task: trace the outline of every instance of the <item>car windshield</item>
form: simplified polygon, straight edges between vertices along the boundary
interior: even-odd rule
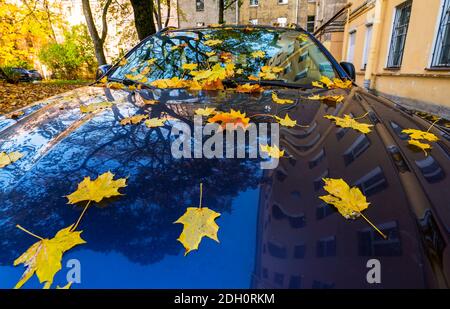
[[[324,76],[335,78],[337,74],[330,61],[306,32],[292,29],[245,27],[247,28],[229,27],[188,30],[175,30],[156,34],[145,41],[134,50],[111,71],[109,78],[115,80],[131,80],[150,85],[151,81],[176,77],[183,79],[189,79],[193,77],[182,64],[194,64],[196,70],[206,70],[218,65],[224,67],[230,63],[234,64],[233,80],[275,80],[286,83],[298,85],[308,85]]]

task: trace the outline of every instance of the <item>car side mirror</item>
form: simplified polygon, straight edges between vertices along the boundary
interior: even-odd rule
[[[341,66],[350,78],[350,79],[354,81],[356,78],[356,72],[355,67],[352,63],[348,62],[341,62],[340,64]]]
[[[104,75],[111,69],[112,65],[108,64],[103,65],[99,66],[96,72],[96,80],[100,79],[103,75]]]

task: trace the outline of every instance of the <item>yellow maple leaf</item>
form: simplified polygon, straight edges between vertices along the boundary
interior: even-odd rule
[[[105,84],[109,81],[108,80],[107,76],[105,76],[98,81],[101,83]]]
[[[150,58],[152,59],[148,59],[147,62],[148,65],[152,65],[158,60],[155,58]]]
[[[354,119],[349,115],[344,115],[344,118],[334,116],[330,115],[325,115],[324,118],[334,121],[336,125],[341,127],[344,128],[351,128],[360,132],[364,134],[367,134],[371,132],[371,127],[373,127],[373,125],[362,123],[360,123]]]
[[[108,82],[106,85],[107,88],[114,89],[124,89],[126,86],[121,83],[115,82]]]
[[[274,116],[276,120],[277,120],[280,125],[288,127],[295,127],[297,125],[297,121],[290,118],[288,114],[287,115],[286,113],[285,118],[281,118],[277,116]]]
[[[309,38],[307,34],[303,33],[301,34],[300,35],[296,37],[296,39],[303,43],[303,42],[307,42]]]
[[[81,105],[80,107],[80,111],[83,113],[91,113],[96,111],[101,110],[108,108],[112,106],[112,103],[110,102],[101,102],[97,103],[93,103],[89,105]]]
[[[191,71],[190,74],[195,77],[193,79],[196,81],[206,80],[208,82],[215,82],[218,80],[222,80],[229,77],[233,76],[234,72],[234,65],[230,63],[225,66],[226,67],[221,66],[221,64],[217,63],[211,69],[198,71]]]
[[[260,78],[266,80],[273,80],[277,78],[277,75],[275,73],[271,72],[260,72],[259,75]]]
[[[217,109],[213,108],[205,107],[207,108],[199,108],[195,110],[195,114],[198,115],[205,116],[209,116],[215,113]]]
[[[182,65],[182,69],[187,70],[193,70],[197,69],[198,65],[199,64],[193,63],[185,63]]]
[[[146,105],[154,105],[158,103],[159,103],[159,101],[154,99],[143,99],[143,103]]]
[[[136,124],[138,124],[143,120],[148,118],[148,115],[134,115],[134,116],[123,118],[120,122],[121,125]]]
[[[290,99],[282,99],[278,97],[276,92],[272,92],[272,99],[275,103],[280,104],[290,104],[294,103],[294,101]]]
[[[405,129],[401,131],[403,132],[401,133],[407,134],[409,135],[411,139],[420,140],[426,140],[432,142],[436,142],[440,139],[434,134],[426,131],[423,131],[415,129]]]
[[[251,75],[247,78],[250,80],[254,81],[258,81],[259,79],[259,78],[253,75]]]
[[[243,113],[238,110],[231,109],[230,112],[220,112],[208,119],[209,124],[210,123],[218,123],[220,124],[222,129],[235,129],[239,127],[245,130],[249,125],[250,118],[246,117],[246,113]],[[229,125],[227,124],[231,124],[231,126]]]
[[[68,204],[74,204],[81,201],[94,201],[98,203],[105,198],[122,195],[118,190],[123,187],[126,187],[126,178],[121,178],[113,181],[114,174],[109,171],[99,176],[96,180],[91,180],[90,177],[85,177],[78,185],[77,190],[70,194],[66,196],[68,199]]]
[[[8,153],[4,152],[1,152],[0,155],[0,168],[2,168],[6,166],[15,162],[23,157],[23,154],[19,152],[12,152]]]
[[[212,47],[213,46],[215,46],[222,43],[224,41],[217,39],[210,39],[212,40],[208,40],[204,41],[204,45]]]
[[[322,88],[324,88],[324,85],[321,83],[317,81],[313,81],[312,84],[313,87]]]
[[[319,198],[328,204],[333,205],[344,218],[349,219],[355,219],[360,216],[368,223],[385,239],[388,237],[378,229],[367,217],[362,214],[362,211],[368,208],[370,204],[359,188],[355,187],[352,188],[342,179],[323,178],[325,184],[323,188],[329,195],[320,196]]]
[[[209,57],[211,57],[215,55],[217,53],[214,51],[210,51],[212,52],[206,52],[205,54]]]
[[[164,124],[167,120],[164,118],[152,118],[145,121],[145,125],[149,128],[158,127],[164,126]]]
[[[428,155],[428,154],[427,150],[431,150],[432,149],[431,145],[426,143],[422,143],[421,141],[415,139],[411,139],[407,141],[409,142],[408,143],[413,146],[417,147],[423,150],[426,156]]]
[[[356,187],[352,188],[342,179],[337,179],[325,178],[322,180],[326,183],[323,188],[330,194],[323,196],[318,197],[327,203],[332,205],[336,207],[340,214],[347,219],[355,219],[360,216],[361,212],[362,211],[368,208],[369,204],[359,188]]]
[[[181,79],[177,77],[172,77],[174,78],[166,79],[159,79],[154,81],[149,85],[159,88],[163,89],[168,88],[184,88],[188,86],[188,82],[185,80]]]
[[[263,90],[265,89],[258,84],[254,84],[246,83],[247,84],[239,85],[238,86],[237,85],[236,92],[243,93],[252,93],[265,91]]]
[[[267,154],[269,157],[279,159],[279,158],[284,156],[285,151],[284,150],[280,150],[277,145],[271,146],[267,145],[260,145],[260,147],[261,151],[267,153]]]
[[[45,239],[35,235],[18,226],[16,226],[41,240],[35,243],[24,253],[14,261],[14,267],[23,263],[26,269],[21,278],[14,288],[18,289],[20,288],[36,273],[40,283],[45,283],[44,288],[50,288],[55,275],[62,267],[61,262],[63,254],[75,246],[80,244],[87,243],[80,237],[81,231],[72,231],[73,225],[58,231],[54,237],[50,239]]]
[[[320,81],[315,81],[311,84],[315,87],[322,88],[326,87],[329,89],[339,88],[342,89],[347,89],[352,88],[353,84],[351,80],[342,80],[338,78],[335,78],[332,80],[326,76],[321,76],[321,77]]]
[[[218,242],[219,242],[217,235],[219,227],[214,220],[220,216],[220,213],[214,211],[206,207],[202,207],[202,183],[200,186],[200,202],[199,207],[188,207],[184,214],[177,220],[173,223],[183,224],[183,230],[178,239],[177,240],[181,242],[185,248],[185,256],[190,252],[198,249],[200,243],[203,237],[208,237]]]
[[[261,50],[258,50],[251,53],[251,55],[252,58],[264,58],[266,54],[265,53],[265,52]]]
[[[331,95],[324,96],[318,95],[314,95],[307,98],[310,100],[318,100],[328,102],[339,103],[343,101],[346,98],[342,95],[329,96]]]

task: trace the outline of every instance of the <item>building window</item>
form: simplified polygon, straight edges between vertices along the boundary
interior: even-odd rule
[[[349,35],[348,49],[347,52],[347,61],[353,63],[354,57],[355,48],[356,36],[356,31],[352,31]]]
[[[371,227],[358,232],[358,254],[361,256],[399,256],[402,254],[401,243],[399,238],[399,234],[398,227],[396,222],[387,222],[389,223],[379,224],[378,226],[382,232],[388,236],[388,239],[386,240],[381,237],[378,232],[374,231]]]
[[[411,13],[412,1],[407,1],[402,4],[396,8],[395,18],[394,20],[393,29],[387,66],[390,68],[399,68],[402,63],[403,54],[406,40],[409,22],[410,17]]]
[[[365,70],[367,66],[371,43],[372,37],[373,24],[370,24],[366,26],[366,33],[364,49],[362,63],[362,69]]]
[[[294,258],[297,259],[302,259],[306,256],[305,255],[306,248],[304,243],[300,244],[299,244],[294,247]]]
[[[366,197],[370,196],[384,190],[388,187],[388,184],[382,169],[378,166],[360,179],[355,182],[355,186],[358,186]]]
[[[310,32],[314,32],[315,26],[315,16],[308,16],[307,18],[307,22],[306,27],[307,25],[307,31]]]
[[[288,4],[288,0],[278,0],[278,4]]]
[[[253,25],[257,25],[258,23],[258,19],[251,19],[250,18],[249,23]]]
[[[343,155],[345,165],[347,166],[353,162],[357,158],[367,149],[369,148],[370,144],[370,140],[365,136],[367,135],[361,134],[355,141],[345,152]]]
[[[268,250],[270,255],[277,258],[283,259],[287,258],[287,249],[283,245],[274,243],[269,241],[268,244]]]
[[[199,11],[204,11],[204,0],[196,0],[196,9],[197,13]]]
[[[259,4],[259,0],[250,0],[249,5],[252,6],[258,6]]]
[[[317,243],[317,257],[327,257],[336,256],[336,237],[334,236],[330,236],[332,237],[328,237],[320,239]]]
[[[279,27],[286,27],[287,23],[287,18],[285,17],[281,17],[277,18],[277,23]]]
[[[450,67],[450,0],[443,0],[443,4],[442,13],[440,20],[433,57],[432,63],[432,67]]]

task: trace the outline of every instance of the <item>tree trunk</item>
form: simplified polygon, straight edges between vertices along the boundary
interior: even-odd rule
[[[219,0],[219,18],[218,23],[220,24],[224,24],[224,16],[225,4],[225,0]]]
[[[142,40],[148,36],[155,33],[156,31],[153,16],[153,0],[130,0],[133,8],[135,21],[135,25],[139,39]]]
[[[107,1],[103,10],[102,19],[103,28],[102,31],[102,37],[100,37],[96,27],[94,21],[90,5],[88,0],[82,0],[83,13],[84,13],[88,29],[93,42],[96,58],[99,66],[107,63],[103,48],[107,33],[107,27],[106,16],[108,8],[112,1],[112,0]]]

